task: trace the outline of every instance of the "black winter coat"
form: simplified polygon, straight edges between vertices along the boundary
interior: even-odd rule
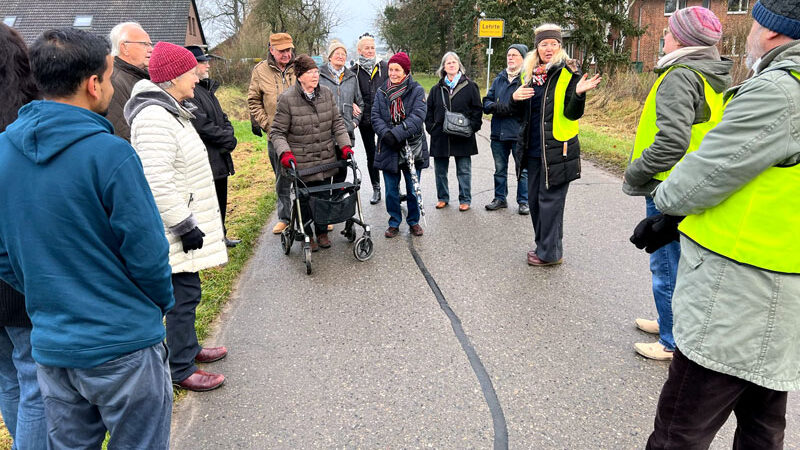
[[[564,142],[556,140],[553,135],[554,96],[557,82],[566,64],[562,63],[550,68],[546,82],[545,97],[537,96],[521,102],[513,101],[509,104],[510,112],[515,113],[522,113],[523,119],[515,152],[516,160],[521,162],[517,169],[518,178],[522,169],[527,166],[527,151],[530,145],[538,145],[542,147],[542,161],[545,171],[545,184],[548,189],[552,186],[557,186],[577,179],[581,177],[580,146],[577,135],[567,141],[566,155],[564,155]],[[564,104],[564,116],[570,120],[577,120],[581,118],[584,112],[585,100],[585,94],[578,95],[575,90],[581,75],[573,61],[569,61],[566,66],[572,77],[566,90]],[[542,131],[542,143],[529,143],[530,126],[540,126]],[[532,108],[544,108],[540,123],[532,124],[530,120]]]
[[[450,97],[449,88],[445,85],[443,77],[437,84],[432,87],[427,100],[427,113],[425,121],[426,128],[431,137],[431,157],[441,157],[470,156],[478,153],[476,134],[482,125],[483,109],[478,86],[463,75],[454,92],[456,94]],[[473,135],[468,138],[446,135],[442,129],[445,115],[445,107],[441,94],[448,103],[447,109],[453,112],[459,112],[465,115],[470,122],[471,127],[474,131]]]
[[[408,88],[402,97],[403,105],[406,112],[405,127],[401,124],[396,125],[392,123],[386,90],[388,86],[388,80],[376,92],[371,114],[371,118],[374,130],[378,138],[378,142],[373,167],[377,169],[395,173],[399,173],[400,148],[387,148],[381,140],[386,133],[392,133],[398,141],[403,144],[409,138],[423,134],[423,145],[422,160],[415,163],[415,168],[420,170],[429,166],[429,153],[427,143],[424,137],[424,122],[426,114],[425,92],[423,87],[409,76]]]
[[[376,65],[378,69],[373,77],[371,77],[371,72],[369,72],[358,64],[353,65],[352,70],[356,72],[358,85],[365,105],[361,120],[359,126],[371,125],[371,113],[374,100],[378,88],[386,84],[388,77],[388,64],[384,61],[379,61]]]
[[[491,127],[491,139],[495,141],[517,141],[521,124],[521,114],[512,114],[507,105],[512,101],[512,95],[521,85],[520,76],[517,76],[511,84],[508,79],[507,71],[504,69],[495,79],[486,95],[483,99],[483,112],[486,114],[492,114]],[[498,108],[498,104],[507,106]]]
[[[214,179],[216,180],[224,178],[235,173],[231,152],[237,146],[237,141],[234,135],[234,130],[227,116],[223,111],[214,93],[219,88],[219,83],[210,79],[204,79],[197,84],[194,90],[194,97],[185,101],[197,107],[191,112],[195,117],[191,121],[206,147],[208,156]]]

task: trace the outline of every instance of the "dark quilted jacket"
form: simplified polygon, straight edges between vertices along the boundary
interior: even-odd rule
[[[337,110],[333,95],[327,87],[319,86],[315,89],[313,101],[307,98],[299,83],[285,91],[278,99],[277,109],[269,136],[279,156],[288,150],[294,154],[299,169],[335,162],[338,157],[336,147],[351,146],[351,141],[344,122]],[[336,174],[337,168],[305,177],[304,181],[320,181]]]
[[[116,56],[114,59],[114,70],[111,77],[111,81],[114,88],[114,92],[110,103],[106,117],[112,124],[116,135],[130,142],[130,127],[123,114],[124,107],[130,97],[134,85],[139,81],[143,79],[150,79],[147,71],[139,68],[128,63]]]

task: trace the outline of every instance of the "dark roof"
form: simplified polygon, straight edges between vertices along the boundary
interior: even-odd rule
[[[16,21],[13,26],[23,37],[29,46],[41,32],[48,29],[72,26],[77,15],[93,15],[91,27],[81,29],[106,36],[116,24],[128,21],[138,22],[149,35],[152,42],[165,41],[183,46],[186,40],[188,16],[191,7],[196,5],[194,0],[134,0],[78,1],[52,0],[42,1],[20,0],[0,0],[0,21],[9,16],[17,16]],[[202,27],[198,24],[202,39],[205,44]]]

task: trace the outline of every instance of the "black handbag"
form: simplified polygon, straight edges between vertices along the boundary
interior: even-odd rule
[[[405,147],[406,151],[410,152],[415,162],[421,162],[423,159],[423,147],[425,140],[424,132],[418,135],[410,137],[406,140]],[[408,128],[404,121],[402,125],[405,130],[409,129]]]
[[[453,136],[463,137],[467,138],[473,136],[473,131],[469,119],[464,114],[450,111],[444,96],[444,88],[440,90],[445,110],[445,115],[443,125],[443,129],[444,133]]]

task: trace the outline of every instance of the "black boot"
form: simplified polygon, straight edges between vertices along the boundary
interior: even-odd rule
[[[372,197],[370,201],[370,204],[374,205],[379,203],[381,200],[381,194],[380,185],[378,184],[373,184],[373,193]]]

